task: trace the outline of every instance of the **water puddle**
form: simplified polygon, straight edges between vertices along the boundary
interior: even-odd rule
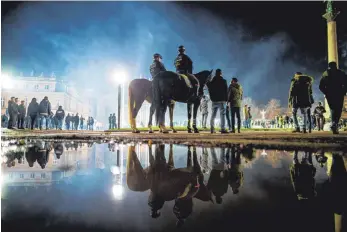
[[[240,144],[223,147],[207,147],[143,143],[120,144],[113,142],[46,141],[42,140],[18,141],[2,141],[1,164],[2,227],[7,231],[19,231],[24,229],[31,231],[74,231],[78,230],[99,231],[119,230],[134,231],[162,231],[182,229],[209,231],[217,229],[239,231],[332,231],[340,225],[346,231],[346,219],[341,216],[346,213],[347,203],[347,155],[340,151],[318,150],[311,149],[271,150]]]

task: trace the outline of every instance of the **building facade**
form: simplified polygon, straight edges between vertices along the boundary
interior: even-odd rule
[[[76,90],[73,86],[68,85],[62,81],[57,80],[56,78],[42,77],[14,77],[3,82],[6,82],[2,84],[1,99],[1,114],[4,114],[7,110],[8,106],[8,102],[11,97],[15,97],[19,99],[19,103],[23,99],[27,108],[32,98],[36,98],[38,103],[46,96],[47,96],[51,104],[52,112],[55,113],[55,112],[61,104],[66,113],[74,114],[79,113],[79,115],[88,116],[92,116],[93,110],[91,104],[92,100],[80,97]]]

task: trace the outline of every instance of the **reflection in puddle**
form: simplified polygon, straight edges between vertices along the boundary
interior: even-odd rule
[[[343,153],[318,150],[298,150],[290,151],[255,149],[249,145],[231,145],[225,148],[210,148],[190,146],[178,146],[167,144],[147,144],[87,143],[72,141],[46,141],[38,140],[19,145],[8,142],[2,142],[2,171],[1,180],[2,216],[5,226],[14,231],[27,227],[36,230],[39,225],[30,221],[19,225],[10,222],[20,215],[25,218],[43,217],[48,228],[52,230],[67,222],[84,227],[111,230],[122,228],[128,230],[169,230],[178,227],[211,230],[217,226],[228,230],[232,223],[234,231],[251,231],[262,229],[269,231],[335,231],[342,230],[342,219],[347,207],[347,176],[346,172],[347,158]]]

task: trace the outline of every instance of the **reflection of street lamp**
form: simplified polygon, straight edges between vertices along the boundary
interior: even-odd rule
[[[120,129],[120,125],[121,109],[121,91],[122,91],[121,87],[126,81],[128,77],[128,75],[126,71],[122,70],[116,70],[114,73],[114,79],[118,85],[118,126],[117,124],[118,130]]]
[[[267,154],[265,150],[262,150],[264,151],[260,154],[265,157],[266,155],[267,157]]]

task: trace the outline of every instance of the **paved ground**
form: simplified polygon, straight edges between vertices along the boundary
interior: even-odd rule
[[[186,132],[181,131],[177,133],[162,134],[158,132],[151,134],[144,132],[138,134],[134,134],[129,132],[114,132],[92,131],[58,131],[54,130],[32,131],[10,131],[6,129],[2,131],[2,140],[13,139],[35,138],[56,139],[92,140],[116,140],[122,142],[133,142],[140,141],[145,142],[150,140],[153,142],[163,142],[179,144],[205,145],[208,146],[219,146],[231,143],[239,143],[259,145],[263,146],[290,147],[334,148],[343,149],[347,149],[347,132],[342,132],[338,135],[334,135],[330,132],[314,132],[310,134],[301,134],[279,131],[246,131],[239,134],[211,134],[208,132],[202,132],[198,134],[189,134]]]

